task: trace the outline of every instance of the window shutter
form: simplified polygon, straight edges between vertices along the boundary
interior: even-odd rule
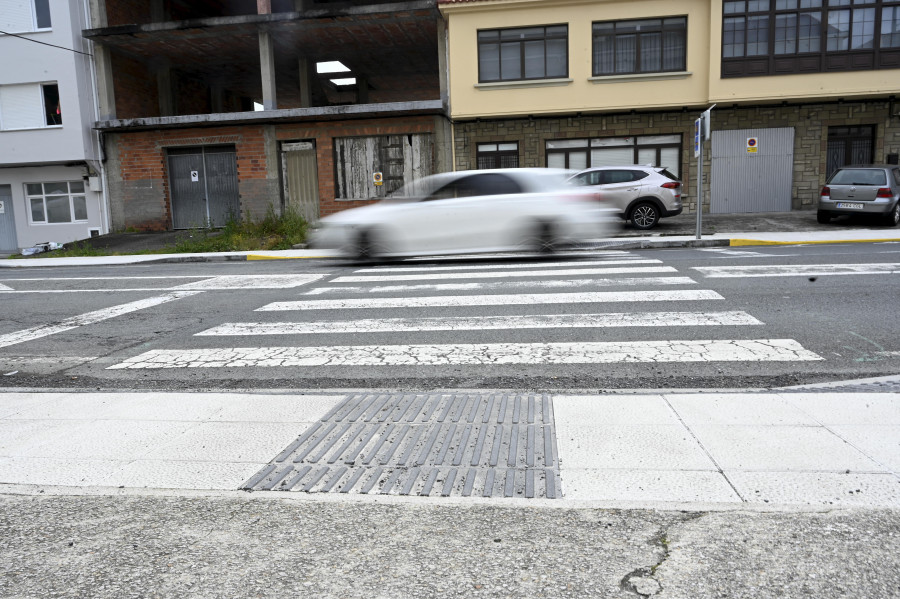
[[[34,30],[34,25],[32,11],[32,0],[0,0],[0,30],[12,33],[30,32]]]
[[[45,126],[43,120],[43,102],[40,84],[26,84],[24,85],[10,85],[0,87],[0,128],[5,129],[39,128]]]

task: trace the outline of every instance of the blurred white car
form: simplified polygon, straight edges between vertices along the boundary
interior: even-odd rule
[[[560,169],[528,168],[447,172],[426,177],[404,186],[388,198],[372,205],[348,210],[322,218],[311,234],[311,247],[336,250],[341,254],[358,259],[521,250],[550,253],[559,247],[601,237],[612,229],[614,217],[592,190],[569,187],[565,182],[570,173]]]

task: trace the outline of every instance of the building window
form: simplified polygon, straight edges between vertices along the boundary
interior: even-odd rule
[[[502,143],[481,143],[477,144],[477,151],[476,160],[478,169],[518,168],[519,164],[518,147],[518,142],[506,142]]]
[[[34,183],[26,183],[26,200],[30,209],[31,222],[37,224],[54,224],[87,221],[88,216],[84,185],[80,180],[70,182]]]
[[[55,82],[46,84],[25,84],[0,86],[0,130],[30,129],[62,125],[62,120],[58,86]]]
[[[10,33],[20,33],[51,29],[51,22],[49,4],[49,0],[0,0],[0,30]]]
[[[495,82],[568,77],[567,38],[567,25],[552,26],[478,31],[479,82]]]
[[[593,23],[593,76],[680,71],[686,70],[686,17],[676,17],[672,18]]]
[[[900,0],[726,0],[723,4],[723,77],[890,68],[900,67]]]
[[[667,168],[675,176],[680,177],[681,155],[682,148],[681,135],[651,135],[631,137],[610,137],[586,139],[550,140],[546,141],[546,166],[579,170],[590,167],[603,166],[620,166],[640,164]]]

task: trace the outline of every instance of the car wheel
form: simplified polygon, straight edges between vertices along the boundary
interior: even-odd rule
[[[831,214],[825,211],[819,210],[817,213],[817,222],[820,224],[826,224],[830,222],[832,218]]]
[[[371,228],[360,232],[357,238],[354,253],[357,260],[363,261],[372,260],[377,256],[374,243],[375,239],[375,234]]]
[[[550,222],[542,222],[537,225],[536,236],[536,248],[537,252],[547,254],[556,252],[557,242],[554,224]]]
[[[658,223],[660,216],[659,209],[652,202],[641,202],[632,209],[630,216],[630,220],[633,226],[638,229],[649,229],[654,227]]]
[[[897,226],[900,222],[900,200],[895,205],[892,211],[885,217],[884,224],[890,227]]]

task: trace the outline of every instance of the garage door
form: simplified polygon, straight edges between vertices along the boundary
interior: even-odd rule
[[[712,133],[711,213],[725,213],[786,212],[791,211],[794,133],[794,128],[770,128],[718,131]]]

